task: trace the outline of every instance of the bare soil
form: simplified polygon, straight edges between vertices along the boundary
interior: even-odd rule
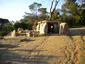
[[[64,35],[56,35],[54,34],[49,36],[33,37],[27,39],[29,40],[25,40],[19,41],[24,38],[26,37],[23,37],[19,36],[15,38],[11,38],[1,39],[0,42],[0,64],[85,64],[85,36],[83,35],[68,36]]]

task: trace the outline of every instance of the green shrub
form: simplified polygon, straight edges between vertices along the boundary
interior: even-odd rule
[[[8,34],[8,32],[6,31],[0,31],[0,36],[4,36]]]
[[[9,22],[10,23],[5,23],[3,27],[2,26],[2,31],[5,31],[10,32],[14,29],[13,25]]]
[[[14,31],[14,28],[12,24],[13,23],[8,22],[10,23],[5,23],[1,29],[0,32],[0,36],[4,36],[11,32],[13,29]]]

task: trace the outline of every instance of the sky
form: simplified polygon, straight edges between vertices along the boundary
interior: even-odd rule
[[[40,3],[43,5],[41,6],[47,8],[47,11],[49,11],[51,4],[52,0],[0,0],[0,18],[8,19],[10,21],[17,21],[23,18],[23,15],[25,15],[24,11],[25,12],[30,12],[30,11],[28,6],[34,3],[35,2]],[[64,2],[64,0],[60,0],[60,2],[58,4],[57,8],[61,8],[61,7]]]

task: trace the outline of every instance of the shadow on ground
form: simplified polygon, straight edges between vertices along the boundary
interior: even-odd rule
[[[13,45],[5,44],[0,44],[0,48],[14,48],[19,47],[17,45]]]
[[[40,52],[43,52],[43,50],[24,50],[20,49],[18,50],[9,50],[11,51],[7,50],[0,50],[0,64],[29,64],[27,63],[32,64],[48,64],[48,61],[45,59],[49,59],[47,60],[52,59],[58,58],[55,56],[43,55],[39,55]],[[18,51],[21,52],[19,51],[29,52],[30,54],[34,52],[35,53],[36,51],[37,55],[33,55],[27,56],[29,57],[16,53],[14,53],[14,51]]]
[[[69,31],[71,35],[85,35],[85,28],[73,28],[69,30]]]
[[[36,40],[28,39],[21,39],[20,42],[27,42],[34,41]]]

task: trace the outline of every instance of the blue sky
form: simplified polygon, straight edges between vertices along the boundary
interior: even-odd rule
[[[24,17],[22,16],[25,15],[24,12],[30,12],[29,7],[28,6],[33,3],[36,2],[40,3],[43,5],[41,6],[47,8],[48,12],[49,10],[51,5],[50,5],[52,1],[53,0],[0,0],[0,18],[5,18],[11,20],[9,21],[13,20],[14,21],[19,20]],[[61,6],[64,2],[64,0],[60,0],[59,4],[58,4],[57,8],[60,8]]]

